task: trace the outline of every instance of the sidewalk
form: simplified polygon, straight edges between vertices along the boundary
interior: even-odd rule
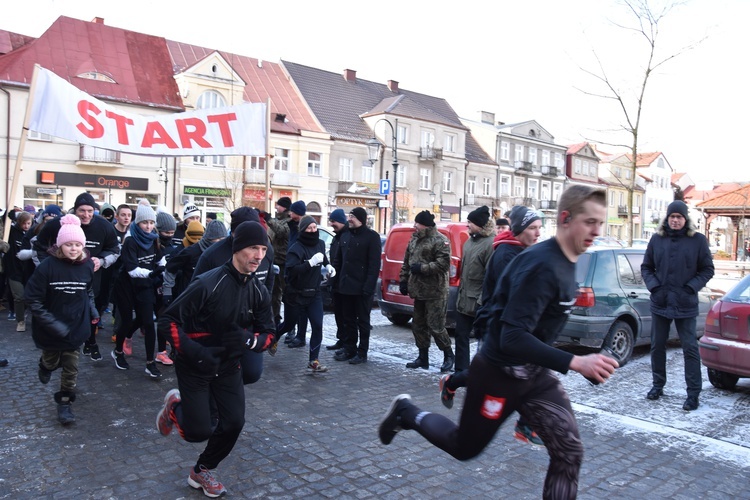
[[[234,450],[216,471],[233,498],[494,498],[539,499],[548,460],[544,448],[522,444],[513,439],[511,421],[504,425],[486,451],[476,459],[462,463],[431,446],[414,431],[400,433],[389,447],[379,444],[375,426],[394,395],[406,392],[424,409],[458,418],[462,395],[452,411],[441,407],[437,390],[438,370],[406,370],[402,354],[415,350],[408,329],[388,327],[377,309],[373,311],[373,349],[368,363],[356,366],[333,361],[329,351],[323,351],[320,360],[331,368],[327,374],[311,374],[306,368],[308,349],[290,349],[281,345],[275,357],[265,356],[266,369],[259,383],[246,387],[247,404],[246,425]],[[103,331],[99,340],[104,360],[96,363],[82,356],[77,400],[73,407],[78,421],[67,429],[58,424],[52,395],[59,385],[59,373],[54,373],[49,386],[40,384],[35,373],[39,354],[28,334],[15,333],[15,323],[0,318],[0,355],[9,359],[10,365],[0,370],[3,404],[0,437],[0,498],[206,498],[185,484],[188,471],[205,445],[185,443],[174,434],[164,438],[155,430],[155,417],[165,393],[176,385],[173,368],[163,367],[164,377],[156,382],[145,377],[142,339],[136,334],[130,371],[117,370],[109,356],[111,328]],[[620,425],[609,431],[600,424],[618,416],[601,417],[590,410],[577,414],[586,451],[580,482],[579,498],[595,499],[608,498],[750,498],[745,479],[750,470],[720,457],[708,459],[693,450],[688,440],[666,447],[643,439],[643,430],[623,432]],[[333,342],[332,316],[325,315],[324,344]],[[379,345],[394,345],[391,351],[380,350]]]

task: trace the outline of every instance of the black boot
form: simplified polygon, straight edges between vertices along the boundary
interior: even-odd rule
[[[429,350],[428,348],[419,348],[419,356],[413,361],[406,364],[406,368],[418,368],[429,369],[429,358],[428,354]]]
[[[444,361],[441,367],[440,371],[444,373],[452,371],[454,366],[455,360],[455,356],[450,346],[444,352]]]
[[[61,391],[54,394],[54,398],[58,406],[58,420],[61,424],[66,425],[75,422],[75,417],[72,412],[71,403],[75,401],[76,397],[75,393],[65,391]]]

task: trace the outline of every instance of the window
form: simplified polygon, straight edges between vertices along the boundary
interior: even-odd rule
[[[524,159],[524,146],[520,144],[516,144],[514,147],[514,160],[517,161],[523,161]]]
[[[514,177],[513,186],[514,192],[514,196],[521,197],[525,196],[524,195],[525,188],[524,183],[524,178],[522,177]]]
[[[583,161],[582,164],[582,173],[585,175],[593,175],[593,173],[590,173],[589,170],[589,162],[587,161]]]
[[[610,207],[614,207],[615,193],[614,191],[610,191],[609,194],[609,205]]]
[[[467,194],[473,195],[476,194],[476,176],[469,176],[467,183]]]
[[[365,160],[362,165],[362,183],[374,183],[374,166],[369,160]]]
[[[23,205],[29,204],[42,209],[46,208],[49,205],[56,204],[61,206],[65,193],[65,188],[54,188],[47,186],[43,188],[39,188],[35,186],[23,186]]]
[[[564,164],[562,154],[558,152],[557,152],[555,153],[554,154],[554,158],[555,166],[559,168],[563,167]]]
[[[226,101],[220,93],[212,90],[208,90],[200,95],[196,103],[196,110],[208,109],[226,106]],[[193,164],[204,165],[209,164],[213,166],[223,167],[226,166],[226,157],[222,156],[211,156],[207,157],[201,156],[193,156]]]
[[[120,163],[120,156],[119,152],[104,149],[87,145],[80,145],[80,160],[97,162],[112,163]]]
[[[45,141],[52,141],[52,136],[42,133],[30,130],[29,130],[27,135],[28,139],[32,140]]]
[[[575,158],[574,161],[574,173],[579,174],[581,173],[582,166],[582,162],[581,159],[577,158]]]
[[[402,165],[398,167],[398,169],[396,181],[396,186],[399,187],[405,187],[406,185],[406,167]]]
[[[620,281],[627,286],[636,286],[645,288],[645,283],[642,278],[640,270],[643,259],[643,254],[617,254],[618,268],[618,273],[620,277]]]
[[[635,197],[634,206],[639,207],[641,204],[641,196],[639,195],[635,195]]]
[[[321,176],[321,154],[313,152],[308,152],[307,171],[307,175]]]
[[[625,194],[622,192],[620,192],[619,195],[619,206],[625,206]]]
[[[528,197],[532,198],[533,199],[537,199],[538,197],[539,181],[538,179],[529,179],[528,182]]]
[[[553,200],[557,201],[560,197],[562,192],[563,185],[560,183],[554,183],[553,186]]]
[[[420,168],[420,178],[419,189],[426,190],[431,190],[431,169],[427,168]]]
[[[433,147],[434,141],[434,135],[433,131],[429,130],[421,130],[421,148],[429,148]]]
[[[261,157],[253,156],[255,157],[250,157],[250,163],[249,167],[250,169],[261,170],[265,170],[266,161],[266,157]]]
[[[551,184],[547,181],[543,181],[541,185],[541,200],[550,200],[551,188]]]
[[[629,180],[631,177],[631,171],[629,168],[625,170],[625,178]]]
[[[619,179],[621,177],[622,173],[620,167],[615,167],[614,172],[615,177]]]
[[[452,180],[453,178],[453,172],[448,171],[444,171],[443,174],[443,191],[446,192],[453,192]]]
[[[511,179],[509,175],[500,175],[500,196],[509,196],[511,192]]]
[[[289,149],[275,148],[274,155],[274,169],[281,171],[288,171],[289,161]]]
[[[510,146],[508,142],[504,141],[501,141],[500,146],[500,159],[506,161],[510,160],[509,159],[509,150]]]
[[[550,161],[550,152],[547,150],[542,150],[542,160],[541,164],[544,166],[551,166]]]
[[[528,161],[532,163],[532,165],[536,165],[538,164],[537,153],[537,148],[533,147],[529,147],[528,154]]]
[[[339,181],[352,181],[353,169],[353,160],[350,158],[339,158]]]
[[[456,144],[457,136],[452,134],[446,134],[445,139],[445,143],[444,147],[445,151],[450,152],[455,152],[456,150]]]
[[[482,195],[485,196],[491,196],[491,179],[487,177],[483,177],[482,191]]]
[[[399,125],[397,131],[397,138],[398,144],[407,144],[408,142],[408,131],[409,131],[407,127],[402,125]]]

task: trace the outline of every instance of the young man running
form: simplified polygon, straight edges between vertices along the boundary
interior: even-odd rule
[[[413,404],[409,395],[397,395],[379,426],[379,437],[384,444],[389,444],[400,429],[414,429],[435,445],[459,460],[467,460],[477,456],[489,443],[501,425],[514,411],[518,411],[539,434],[548,450],[550,461],[544,486],[543,498],[576,498],[583,448],[570,402],[559,380],[550,370],[562,373],[573,370],[599,383],[604,382],[618,366],[616,361],[599,354],[576,356],[552,347],[576,298],[575,261],[593,242],[606,218],[606,191],[576,184],[565,191],[559,200],[558,225],[555,237],[531,247],[515,258],[512,272],[504,272],[491,299],[491,314],[481,350],[471,362],[466,399],[458,426],[443,415],[423,411]]]

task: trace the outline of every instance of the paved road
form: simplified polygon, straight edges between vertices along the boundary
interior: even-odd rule
[[[402,432],[388,448],[378,443],[376,424],[393,396],[407,391],[423,408],[457,417],[459,411],[443,409],[437,394],[438,371],[408,370],[402,366],[416,354],[408,328],[390,327],[375,309],[371,361],[359,367],[333,361],[326,351],[321,360],[332,368],[328,373],[312,375],[306,370],[307,350],[280,347],[276,358],[267,357],[263,379],[247,389],[246,426],[232,454],[220,466],[217,473],[234,498],[496,498],[539,499],[548,458],[543,448],[521,444],[512,438],[512,426],[506,423],[487,450],[475,460],[459,462],[427,444],[416,432]],[[130,371],[115,370],[110,354],[109,329],[100,342],[105,356],[98,364],[82,358],[74,425],[64,429],[57,422],[52,395],[60,381],[57,373],[46,387],[36,380],[38,352],[27,334],[19,334],[4,315],[0,329],[0,354],[10,360],[10,366],[1,369],[0,498],[75,498],[118,499],[141,498],[204,498],[186,485],[186,475],[204,445],[186,443],[173,435],[166,438],[157,433],[153,422],[165,392],[177,385],[172,368],[164,368],[165,377],[157,382],[143,374],[143,345],[136,341]],[[648,409],[656,418],[646,418],[634,408],[644,405],[644,356],[617,372],[618,382],[592,389],[577,374],[565,377],[577,414],[586,450],[578,498],[709,498],[713,499],[750,498],[746,479],[750,470],[750,450],[744,442],[732,443],[716,425],[714,437],[692,430],[689,415],[679,409],[684,391],[678,352],[670,351],[671,385],[659,406]],[[748,385],[741,385],[735,408],[723,412],[735,417],[733,432],[747,433]],[[712,414],[711,397],[702,397],[702,423]],[[332,340],[332,317],[326,316],[325,341]],[[432,347],[432,364],[440,362],[439,352]],[[608,387],[621,387],[615,398],[606,392]]]

